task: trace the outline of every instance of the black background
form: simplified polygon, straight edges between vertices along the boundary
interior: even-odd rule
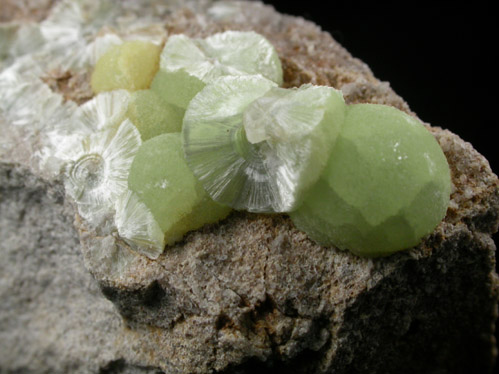
[[[406,100],[412,110],[425,122],[450,130],[472,144],[474,148],[487,158],[494,172],[499,174],[499,162],[496,130],[499,126],[496,113],[498,93],[497,74],[498,63],[493,55],[497,51],[498,22],[497,13],[493,12],[490,5],[479,2],[401,2],[389,4],[373,0],[369,5],[358,2],[315,1],[311,0],[296,2],[290,1],[264,0],[265,3],[273,5],[279,12],[299,16],[312,21],[327,31],[354,56],[367,63],[378,79],[389,82],[394,91]],[[499,234],[493,236],[497,247]],[[499,324],[495,324],[497,337]]]
[[[316,23],[329,33],[354,56],[367,63],[378,79],[390,82],[391,87],[406,100],[412,110],[424,121],[450,130],[469,142],[488,159],[493,171],[499,173],[499,159],[495,145],[497,137],[493,132],[499,125],[497,120],[491,116],[497,105],[491,96],[496,91],[497,73],[493,70],[497,65],[492,55],[497,48],[497,32],[499,20],[488,6],[466,5],[459,2],[401,2],[394,6],[373,1],[367,6],[359,2],[309,1],[294,2],[290,1],[266,0],[265,3],[273,5],[279,12],[301,16]]]

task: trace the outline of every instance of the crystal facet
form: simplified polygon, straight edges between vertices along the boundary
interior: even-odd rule
[[[160,98],[156,92],[152,90],[141,90],[132,92],[130,104],[128,110],[128,117],[135,125],[141,134],[142,140],[144,141],[164,133],[179,132],[181,131],[183,116],[185,111],[182,109],[166,102]]]
[[[204,224],[215,222],[225,217],[231,209],[217,208],[208,200],[205,192],[187,165],[183,156],[180,133],[169,133],[157,136],[143,143],[133,162],[130,172],[128,183],[130,189],[136,193],[140,201],[144,203],[151,212],[161,229],[165,234],[165,240],[167,244],[172,244],[181,239],[186,232],[200,227]]]
[[[93,91],[97,93],[107,91],[118,89],[126,89],[132,91],[149,88],[152,80],[158,69],[160,49],[157,45],[149,42],[135,40],[124,42],[123,44],[111,46],[107,52],[98,60],[93,73],[91,82]]]
[[[161,54],[160,63],[160,69],[152,84],[152,89],[156,90],[165,100],[185,109],[190,101],[204,86],[220,76],[232,75],[234,76],[259,74],[279,85],[282,84],[282,67],[278,56],[273,46],[262,36],[254,32],[227,31],[213,35],[205,39],[192,39],[184,35],[174,35],[169,38]]]
[[[304,202],[299,209],[290,214],[297,227],[305,231],[311,238],[324,245],[333,245],[367,257],[385,255],[417,245],[424,236],[432,232],[445,215],[449,200],[451,186],[449,169],[445,156],[435,139],[418,120],[392,107],[370,104],[356,104],[348,107],[344,125],[321,179],[306,195]]]
[[[183,129],[184,147],[187,162],[206,190],[214,200],[237,209],[243,209],[254,212],[286,212],[295,208],[303,191],[317,179],[325,165],[330,151],[343,120],[345,105],[340,92],[328,87],[304,86],[300,89],[290,90],[275,88],[275,84],[259,76],[221,77],[205,88],[193,99],[186,112]]]

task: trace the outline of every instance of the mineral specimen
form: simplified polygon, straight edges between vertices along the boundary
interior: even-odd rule
[[[141,134],[142,140],[144,141],[164,133],[179,132],[181,131],[183,116],[185,111],[182,109],[166,102],[153,90],[140,90],[132,93],[127,115],[128,117],[137,128]]]
[[[181,374],[286,373],[448,373],[491,372],[496,353],[493,326],[497,316],[498,285],[491,234],[497,231],[499,206],[498,180],[484,158],[458,136],[437,127],[427,127],[443,149],[451,170],[452,193],[446,217],[418,246],[380,259],[362,258],[333,247],[322,247],[297,228],[287,216],[234,212],[224,222],[192,231],[162,254],[163,234],[148,207],[130,190],[119,196],[102,225],[93,225],[79,214],[74,198],[64,195],[64,183],[52,173],[62,164],[56,153],[64,143],[80,142],[88,135],[87,126],[71,119],[77,107],[92,97],[89,84],[92,65],[109,46],[125,40],[145,40],[161,46],[168,35],[183,34],[199,39],[227,30],[253,30],[269,39],[282,61],[284,87],[298,87],[306,83],[340,88],[348,105],[365,102],[387,104],[412,115],[407,104],[384,82],[378,81],[366,65],[354,58],[320,28],[302,19],[282,15],[258,2],[232,1],[87,0],[23,2],[3,0],[1,18],[14,7],[29,4],[37,10],[36,16],[9,20],[17,24],[9,30],[7,47],[0,48],[0,247],[0,371],[10,373],[28,372],[73,373],[177,373]],[[94,131],[112,132],[112,127]]]
[[[181,107],[186,108],[190,101],[206,84],[211,82],[218,77],[228,75],[247,75],[260,74],[278,84],[282,84],[282,70],[280,60],[273,46],[262,36],[254,32],[227,31],[223,33],[218,33],[205,39],[192,39],[185,35],[175,35],[170,37],[161,53],[160,70],[154,79],[152,89],[157,90],[165,100]]]
[[[183,134],[184,146],[187,162],[212,198],[219,202],[237,209],[243,209],[254,212],[286,212],[296,207],[303,192],[317,180],[322,171],[343,121],[345,103],[340,92],[328,87],[303,86],[299,89],[289,90],[273,87],[271,82],[257,76],[250,77],[224,77],[215,81],[200,92],[189,105],[184,120]]]
[[[323,245],[334,245],[360,255],[371,256],[385,255],[417,245],[424,236],[432,232],[446,214],[451,189],[450,174],[446,158],[435,139],[418,120],[391,107],[372,104],[357,104],[348,107],[345,121],[337,142],[330,155],[328,164],[319,182],[309,191],[302,206],[290,215],[294,223]]]

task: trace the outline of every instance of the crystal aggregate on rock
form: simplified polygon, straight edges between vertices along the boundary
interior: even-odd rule
[[[448,206],[451,187],[449,167],[442,151],[435,139],[418,120],[391,107],[372,104],[356,104],[348,107],[346,117],[336,145],[331,153],[328,163],[320,181],[308,192],[301,207],[290,215],[294,223],[322,245],[334,245],[361,255],[370,256],[385,255],[417,245],[424,236],[432,232],[445,215]]]
[[[186,163],[183,156],[180,133],[170,133],[157,136],[143,143],[133,161],[128,178],[128,186],[150,210],[161,228],[165,234],[165,240],[169,245],[181,239],[186,232],[199,228],[202,224],[216,222],[226,216],[230,212],[230,208],[221,207],[217,208],[216,204],[210,204],[210,200]],[[211,212],[212,218],[204,223],[200,218],[189,223],[189,215],[201,216],[205,210],[212,211],[204,215],[208,217]]]
[[[163,99],[185,109],[194,96],[207,84],[219,77],[230,75],[234,76],[259,74],[279,85],[282,85],[282,70],[280,60],[272,44],[268,40],[254,32],[227,31],[222,33],[217,33],[204,39],[192,39],[185,35],[174,35],[168,38],[160,57],[160,70],[152,84],[152,88],[161,94]]]
[[[417,248],[379,260],[363,259],[312,243],[283,216],[234,214],[223,223],[188,234],[183,241],[153,262],[136,252],[108,226],[89,227],[86,220],[76,219],[84,262],[94,278],[84,276],[79,255],[68,243],[77,246],[77,239],[67,233],[70,222],[57,195],[60,185],[38,177],[44,174],[37,162],[46,147],[49,154],[55,148],[43,141],[46,131],[63,129],[56,124],[76,107],[49,89],[44,95],[12,96],[14,87],[5,78],[31,65],[23,95],[29,95],[31,84],[41,85],[45,67],[21,62],[22,56],[9,56],[1,65],[11,67],[0,73],[1,95],[6,98],[37,105],[33,112],[25,112],[37,121],[25,121],[24,112],[0,110],[1,190],[1,247],[0,367],[8,372],[31,371],[90,373],[106,372],[249,373],[253,372],[320,373],[370,372],[374,373],[427,372],[490,372],[494,358],[493,323],[497,315],[497,277],[494,271],[494,245],[489,236],[498,229],[498,181],[486,162],[470,145],[446,130],[431,128],[451,165],[453,189],[447,217]],[[40,48],[38,57],[58,51],[51,64],[85,70],[89,49],[76,47],[92,43],[102,20],[121,35],[162,35],[144,24],[167,25],[168,31],[200,38],[228,29],[252,29],[266,36],[275,45],[282,61],[286,87],[310,83],[331,85],[342,89],[347,103],[368,102],[388,104],[409,112],[407,104],[391,90],[388,84],[377,81],[366,65],[353,58],[329,36],[305,20],[281,15],[257,2],[187,2],[159,7],[152,2],[115,2],[63,1],[52,10],[49,20],[92,3],[79,17],[67,17],[81,43],[68,38],[57,38],[49,53]],[[35,116],[57,101],[51,119]],[[109,14],[94,18],[91,13],[111,4]],[[93,279],[97,281],[104,295],[115,304],[116,310],[101,296]]]

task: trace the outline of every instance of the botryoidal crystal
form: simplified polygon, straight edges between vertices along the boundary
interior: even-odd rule
[[[444,218],[448,206],[451,186],[449,169],[446,158],[435,139],[418,120],[392,107],[370,104],[356,104],[348,107],[344,125],[321,179],[307,194],[301,207],[290,215],[297,227],[307,232],[310,237],[324,245],[333,245],[364,256],[376,256],[385,255],[417,245],[424,236],[432,232],[437,224]]]
[[[394,109],[377,106],[350,106],[344,122],[345,105],[341,93],[329,87],[306,86],[289,90],[278,88],[282,81],[282,68],[277,52],[265,38],[253,32],[225,32],[202,39],[191,39],[183,35],[168,37],[161,23],[163,15],[154,4],[141,10],[146,19],[134,19],[132,0],[116,3],[109,1],[63,0],[56,5],[49,16],[39,24],[11,24],[0,28],[0,126],[12,125],[14,129],[0,144],[1,153],[9,153],[22,137],[37,139],[32,153],[44,175],[54,176],[63,169],[67,192],[75,201],[80,213],[96,231],[104,220],[109,230],[118,232],[131,247],[151,258],[159,256],[165,243],[170,244],[190,230],[225,217],[232,207],[257,212],[289,212],[296,225],[321,244],[338,246],[362,255],[376,256],[413,246],[442,219],[448,202],[449,188],[448,167],[437,143],[418,121]],[[52,68],[87,73],[97,63],[92,86],[95,92],[105,91],[80,107],[49,88],[43,79]],[[166,138],[176,156],[164,155],[165,159],[176,159],[169,170],[160,169],[161,157],[155,158],[153,143]],[[172,110],[154,112],[143,103],[153,96],[158,103],[168,102]],[[166,213],[155,202],[162,189],[172,193],[165,201]],[[190,181],[176,196],[169,184]],[[171,123],[156,132],[150,123],[163,120]],[[179,119],[186,108],[181,137]],[[149,165],[155,168],[142,176],[142,168]],[[159,46],[164,40],[166,44],[158,61]],[[25,43],[28,33],[37,43]],[[406,138],[400,134],[409,125]],[[140,92],[132,95],[123,88]],[[190,197],[181,197],[189,191],[193,192]]]
[[[219,205],[211,201],[197,179],[189,168],[184,158],[180,133],[167,133],[155,137],[143,143],[133,161],[128,180],[129,187],[148,208],[164,234],[166,243],[172,244],[182,238],[185,233],[198,228],[207,223],[212,223],[224,218],[230,212],[230,208]]]

